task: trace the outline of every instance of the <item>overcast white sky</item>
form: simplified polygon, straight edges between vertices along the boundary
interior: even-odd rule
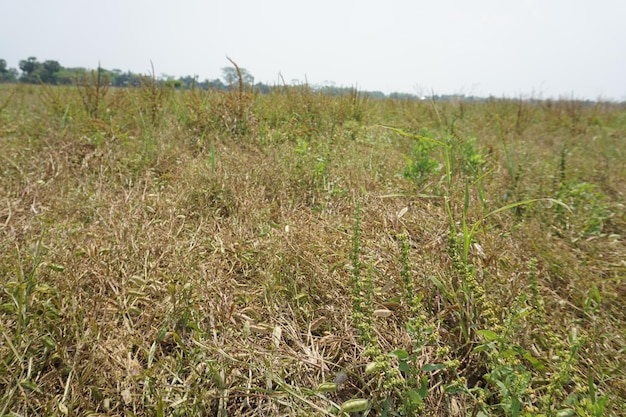
[[[104,68],[147,74],[152,60],[157,75],[198,75],[201,80],[221,77],[221,68],[229,65],[226,54],[247,70],[259,81],[274,84],[279,82],[279,72],[287,82],[295,79],[319,85],[331,81],[340,86],[357,86],[363,90],[397,91],[418,94],[456,94],[516,97],[568,97],[596,99],[626,100],[626,1],[622,0],[321,0],[305,2],[293,0],[0,0],[0,57],[6,60],[9,67],[18,67],[19,60],[34,55],[40,62],[52,58],[67,67],[78,66],[96,68],[99,61]]]

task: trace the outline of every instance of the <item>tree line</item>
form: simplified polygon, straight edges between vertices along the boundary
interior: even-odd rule
[[[0,83],[15,83],[65,85],[78,85],[91,70],[80,67],[63,67],[57,60],[38,61],[36,57],[29,57],[19,61],[19,71],[15,68],[8,68],[6,60],[0,58]],[[234,67],[222,67],[222,79],[199,80],[198,76],[182,76],[177,78],[166,74],[160,76],[141,74],[115,69],[110,70],[99,67],[98,70],[111,87],[137,87],[150,78],[155,81],[179,89],[189,89],[193,88],[212,89],[226,91],[238,87],[240,75]],[[387,95],[379,91],[358,91],[359,96],[374,98],[389,98],[403,100],[423,100],[424,98],[412,94],[395,92]],[[239,68],[242,81],[246,86],[260,93],[269,93],[273,86],[260,82],[255,82],[254,77],[244,68]],[[357,90],[353,87],[340,87],[332,85],[314,86],[314,89],[329,95],[341,95],[354,94]],[[464,100],[468,101],[483,100],[482,98],[453,95],[435,95],[429,98],[436,100]],[[294,79],[290,85],[299,85],[298,81]]]
[[[8,68],[6,60],[0,58],[0,83],[15,83],[63,85],[70,85],[77,84],[90,70],[80,67],[65,67],[55,60],[38,61],[36,57],[29,57],[19,61],[19,71],[15,68]],[[223,69],[224,81],[219,79],[199,81],[197,76],[187,76],[176,78],[164,74],[158,77],[115,69],[110,70],[98,67],[98,71],[107,79],[110,86],[117,87],[134,87],[139,86],[149,77],[153,78],[160,83],[164,83],[176,88],[189,88],[194,87],[227,90],[233,82],[238,82],[237,78],[233,79],[232,70],[238,78],[236,70],[229,68]],[[247,71],[243,70],[244,82],[250,83],[253,78]]]

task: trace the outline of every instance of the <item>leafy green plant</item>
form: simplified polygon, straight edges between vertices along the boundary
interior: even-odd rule
[[[461,172],[464,175],[470,176],[476,179],[482,175],[483,168],[487,162],[485,158],[477,149],[477,141],[476,137],[471,137],[462,140],[460,139],[451,140],[449,144],[450,149],[454,150],[455,154],[459,155],[454,159],[458,160],[458,164]]]
[[[486,342],[474,348],[472,353],[486,352],[489,358],[489,373],[485,375],[485,379],[493,389],[487,392],[487,402],[490,396],[497,396],[496,402],[499,409],[507,416],[517,417],[522,415],[527,416],[533,405],[531,398],[532,389],[533,371],[525,364],[529,363],[538,370],[542,370],[544,365],[529,352],[521,346],[512,342],[511,338],[518,320],[530,314],[531,310],[521,308],[510,311],[501,330],[497,332],[490,330],[478,330],[477,332]]]
[[[425,308],[422,304],[423,294],[416,290],[409,257],[411,252],[407,234],[402,234],[398,236],[400,243],[400,256],[398,260],[402,268],[400,274],[402,289],[402,301],[409,309],[409,317],[406,323],[406,327],[412,343],[410,353],[403,349],[396,349],[388,354],[397,360],[397,371],[400,377],[400,381],[395,387],[398,392],[400,415],[414,415],[424,409],[425,401],[428,397],[429,375],[434,371],[440,371],[454,365],[450,362],[446,363],[433,363],[419,364],[424,354],[424,349],[428,347],[435,348],[438,356],[442,359],[449,351],[443,345],[434,325],[428,321]]]
[[[459,232],[462,237],[461,241],[462,245],[462,261],[467,264],[470,246],[478,229],[485,220],[490,217],[499,213],[507,211],[517,207],[533,204],[542,201],[548,202],[570,211],[572,211],[567,205],[560,201],[549,197],[533,199],[512,203],[496,209],[490,212],[477,221],[470,227],[468,223],[468,215],[470,203],[470,182],[465,178],[464,187],[464,199],[461,207],[460,220],[461,227],[459,231],[457,228],[457,220],[454,213],[452,203],[453,190],[452,187],[452,180],[453,170],[450,152],[451,146],[435,139],[425,136],[411,134],[400,129],[387,126],[380,126],[403,136],[415,139],[419,142],[428,143],[434,147],[440,147],[443,151],[443,158],[445,162],[445,179],[448,187],[445,201],[447,213],[449,217],[450,233],[452,241],[456,239]],[[484,163],[484,159],[474,151],[470,141],[470,151],[465,153],[466,156],[473,159],[481,164]]]
[[[406,167],[404,171],[404,176],[409,179],[419,184],[423,184],[425,182],[434,174],[441,171],[443,167],[439,161],[439,160],[433,157],[433,152],[437,146],[435,142],[427,140],[417,139],[414,144],[411,154],[406,157]]]
[[[574,394],[566,399],[565,404],[571,405],[575,408],[576,414],[580,417],[600,417],[607,414],[609,403],[609,399],[608,395],[599,395],[594,380],[594,373],[592,369],[588,369],[587,393]]]

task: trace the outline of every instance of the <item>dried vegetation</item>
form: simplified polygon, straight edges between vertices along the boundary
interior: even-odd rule
[[[0,415],[285,415],[313,415],[568,416],[622,415],[626,405],[625,276],[626,110],[622,104],[565,101],[490,100],[478,103],[369,100],[357,93],[333,98],[303,86],[275,88],[269,95],[258,95],[241,87],[229,93],[171,90],[148,77],[138,89],[104,89],[97,73],[74,88],[15,86],[0,90]]]

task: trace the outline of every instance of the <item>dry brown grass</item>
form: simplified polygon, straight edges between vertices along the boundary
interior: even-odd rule
[[[41,89],[19,86],[0,114],[0,283],[0,415],[324,415],[351,398],[369,399],[368,415],[378,415],[384,407],[399,411],[409,395],[392,379],[399,362],[391,357],[387,373],[367,374],[368,352],[354,321],[351,261],[355,220],[359,206],[361,275],[373,281],[373,310],[391,310],[390,317],[373,317],[373,336],[382,355],[401,349],[410,353],[415,374],[403,375],[406,388],[426,375],[428,393],[420,409],[432,415],[515,415],[506,405],[506,397],[485,375],[504,366],[517,366],[513,375],[533,377],[521,398],[524,413],[584,410],[590,398],[589,374],[596,399],[608,396],[607,414],[622,415],[626,393],[624,322],[626,220],[624,216],[626,114],[622,105],[499,101],[475,104],[381,101],[326,97],[306,88],[278,89],[269,96],[226,96],[198,91],[160,91],[150,84],[139,89],[110,91],[94,115],[82,110],[75,91],[60,91],[52,103]],[[425,130],[450,143],[455,166],[449,186],[442,169],[419,184],[402,176],[415,141],[377,126],[390,124],[415,133]],[[470,225],[507,203],[543,197],[561,199],[573,208],[570,212],[544,202],[522,206],[488,217],[476,233],[469,260],[470,276],[451,260],[449,204],[458,227],[464,212]],[[420,297],[420,331],[432,330],[421,347],[406,329],[414,317],[403,291],[402,270],[408,267]],[[486,159],[479,178],[460,171],[465,155],[460,144],[475,136],[477,150]],[[486,340],[478,330],[501,331],[500,351],[477,351]],[[533,367],[526,358],[506,356],[505,348],[528,351],[543,367]],[[339,377],[337,392],[323,393],[316,388]],[[581,183],[594,183],[596,193],[575,194]],[[410,247],[408,263],[402,264],[402,235]],[[600,229],[585,230],[593,216],[603,217]],[[446,364],[433,371],[418,371],[424,364]],[[0,103],[4,103],[12,88],[0,88]],[[498,325],[489,324],[486,314],[494,314]],[[471,189],[465,209],[465,180]],[[69,113],[58,114],[63,99]],[[484,302],[475,291],[486,290]],[[474,276],[477,287],[464,282]]]

